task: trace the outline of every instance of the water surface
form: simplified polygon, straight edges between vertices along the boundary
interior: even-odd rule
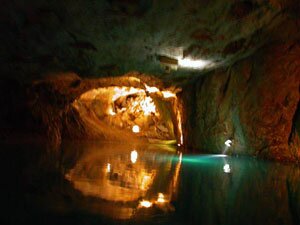
[[[271,224],[300,224],[300,168],[295,165],[286,165],[244,157],[227,157],[223,155],[193,155],[183,154],[175,146],[157,145],[145,145],[130,143],[117,144],[97,142],[65,142],[60,149],[54,150],[46,147],[42,144],[6,143],[1,143],[2,175],[2,207],[1,224],[206,224]]]

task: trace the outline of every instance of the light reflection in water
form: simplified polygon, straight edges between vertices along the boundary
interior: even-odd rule
[[[181,160],[182,155],[176,155],[175,150],[173,152],[167,151],[150,151],[139,146],[134,146],[134,148],[128,147],[124,150],[124,146],[116,145],[115,149],[111,146],[108,148],[94,149],[84,154],[77,162],[75,166],[64,176],[73,184],[74,188],[78,190],[86,196],[94,197],[111,202],[123,202],[118,213],[113,213],[113,216],[119,218],[130,218],[135,212],[134,208],[149,208],[156,204],[162,209],[171,209],[170,202],[178,181],[180,166],[181,162],[179,156]],[[105,214],[111,214],[106,211]]]
[[[143,207],[148,208],[152,206],[152,203],[151,202],[146,200],[142,200],[139,205],[141,207]]]
[[[299,195],[300,191],[299,184],[300,170],[269,163],[246,159],[232,157],[224,155],[184,155],[179,152],[159,151],[156,146],[151,149],[144,148],[140,146],[129,146],[125,147],[120,145],[115,147],[111,146],[92,149],[83,154],[67,173],[66,177],[76,190],[80,191],[83,195],[93,197],[92,203],[85,201],[84,207],[90,204],[93,208],[96,201],[98,205],[94,209],[96,213],[119,219],[127,219],[143,217],[147,213],[149,221],[156,217],[152,215],[159,212],[165,215],[175,215],[183,220],[177,224],[217,224],[221,222],[225,224],[247,224],[249,217],[241,214],[251,212],[253,224],[265,224],[265,216],[259,212],[263,211],[273,222],[267,224],[277,225],[278,218],[284,218],[284,224],[292,224],[289,209],[289,203],[291,208],[298,210]],[[134,149],[139,154],[135,164],[131,160],[131,153]],[[297,220],[298,213],[291,215]],[[272,205],[273,200],[277,203]],[[236,221],[231,220],[236,217]],[[108,171],[108,162],[110,166]]]
[[[5,182],[3,195],[8,196],[8,201],[3,203],[9,210],[2,213],[8,217],[18,219],[12,224],[38,224],[40,218],[48,224],[52,224],[56,222],[66,224],[89,224],[94,221],[98,224],[175,224],[180,225],[189,224],[193,225],[204,224],[223,224],[238,225],[242,224],[271,225],[289,225],[300,224],[300,169],[298,165],[293,165],[262,161],[246,157],[216,157],[216,155],[183,155],[182,160],[179,153],[169,152],[167,147],[164,152],[161,146],[153,145],[145,147],[139,146],[106,145],[102,144],[72,142],[69,146],[63,145],[60,157],[61,163],[58,169],[56,164],[49,166],[49,162],[54,156],[37,155],[29,151],[37,147],[32,145],[14,146],[15,152],[8,161],[4,158],[5,171],[9,175],[2,178]],[[132,165],[130,154],[134,148],[138,153],[138,161]],[[152,208],[139,207],[141,199],[152,203]],[[52,173],[63,173],[70,182],[63,181]],[[230,174],[224,173],[223,168],[227,163],[231,170]],[[134,182],[128,182],[135,173],[136,178],[131,180],[136,180],[138,185],[134,186]],[[25,160],[30,168],[24,166],[19,160]],[[20,167],[17,171],[11,165]],[[4,149],[14,151],[4,145]],[[165,202],[160,203],[162,198],[162,194]],[[120,219],[130,219],[121,222]],[[37,148],[38,152],[44,148]],[[139,222],[140,217],[143,221]]]
[[[40,222],[37,217],[47,220],[47,224],[89,224],[93,221],[98,224],[175,224],[180,225],[189,224],[193,225],[204,224],[223,224],[238,225],[242,224],[271,225],[289,225],[300,224],[300,166],[268,162],[246,157],[216,157],[216,155],[183,155],[181,160],[180,153],[171,152],[162,150],[162,146],[153,145],[145,147],[140,146],[102,145],[91,143],[81,145],[77,142],[72,142],[71,146],[62,146],[60,167],[45,166],[53,156],[39,158],[33,154],[33,158],[28,158],[30,148],[35,147],[30,145],[20,151],[20,145],[15,146],[15,153],[5,165],[18,166],[16,159],[31,160],[26,162],[31,168],[26,168],[21,162],[18,170],[2,178],[8,186],[2,194],[8,196],[9,202],[2,203],[10,209],[2,213],[10,218],[21,218],[12,224],[23,224],[29,217],[29,224],[36,224]],[[132,165],[130,154],[134,148],[138,153],[138,161]],[[70,182],[63,181],[56,176],[52,176],[53,172],[58,173],[62,172]],[[150,202],[151,208],[139,207],[142,200]],[[227,175],[223,169],[225,164],[229,165],[231,172]],[[138,186],[133,186],[134,182],[128,182],[135,174],[135,179]],[[13,167],[7,167],[8,173]],[[124,222],[119,219],[130,219]],[[106,166],[110,164],[108,171]]]
[[[230,173],[231,169],[229,164],[227,163],[226,163],[223,168],[223,171],[226,173]]]

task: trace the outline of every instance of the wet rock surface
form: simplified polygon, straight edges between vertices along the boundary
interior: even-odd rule
[[[114,0],[89,1],[14,1],[4,0],[0,12],[0,26],[2,30],[0,54],[1,63],[0,72],[0,117],[1,139],[5,139],[14,134],[23,133],[47,137],[51,143],[60,143],[62,137],[83,138],[98,136],[87,130],[80,116],[70,105],[77,98],[83,93],[94,88],[109,86],[130,86],[140,88],[142,84],[136,79],[127,78],[133,74],[138,74],[139,79],[152,86],[159,87],[169,86],[185,88],[177,110],[183,110],[185,141],[188,147],[215,152],[230,152],[240,154],[251,154],[281,160],[294,161],[298,159],[300,142],[299,133],[299,65],[300,11],[299,2],[295,0],[271,0],[267,1],[253,0],[212,1],[202,0],[173,1],[131,0],[124,1]],[[177,71],[167,71],[162,68],[159,59],[169,59],[169,62],[177,62],[180,57],[187,59],[212,61],[211,65],[196,69],[189,69],[179,66]],[[233,139],[233,146],[229,149],[224,149],[224,142],[228,139]],[[153,74],[156,78],[144,74]],[[134,70],[142,73],[129,72]]]
[[[300,53],[300,45],[280,45],[271,45],[263,49],[252,56],[225,70],[219,70],[208,75],[198,79],[194,84],[193,89],[189,89],[185,97],[189,101],[186,105],[187,113],[185,120],[187,121],[187,138],[188,146],[212,152],[229,152],[237,154],[252,154],[279,160],[289,160],[296,161],[300,158],[299,135],[299,109],[297,109],[299,103],[300,65],[299,57]],[[232,147],[229,148],[223,143],[229,139],[233,141]]]

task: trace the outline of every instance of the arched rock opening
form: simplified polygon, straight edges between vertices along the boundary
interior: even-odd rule
[[[56,144],[60,144],[62,138],[71,139],[94,139],[99,140],[124,142],[129,141],[136,141],[162,143],[182,143],[181,112],[179,100],[176,95],[181,89],[166,85],[158,79],[153,77],[137,73],[131,73],[120,77],[114,77],[94,79],[82,79],[74,74],[66,74],[52,75],[34,83],[30,90],[32,100],[29,105],[34,119],[39,122],[38,129],[44,131],[51,142]]]
[[[111,86],[107,87],[103,87],[90,90],[82,94],[79,98],[74,101],[72,105],[78,112],[85,125],[89,130],[93,129],[97,132],[102,133],[106,138],[115,140],[120,138],[114,136],[123,135],[127,135],[127,137],[134,135],[134,137],[145,138],[150,141],[155,140],[162,140],[175,141],[177,130],[175,131],[177,122],[175,108],[176,100],[176,95],[170,92],[163,91],[161,92],[158,88],[154,87],[146,89],[122,86]],[[122,130],[122,134],[118,133]]]

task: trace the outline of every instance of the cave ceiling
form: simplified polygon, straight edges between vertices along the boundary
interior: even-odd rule
[[[229,65],[244,57],[249,55],[262,45],[274,38],[274,28],[280,26],[287,18],[286,10],[299,8],[297,1],[265,0],[251,0],[247,1],[229,0],[127,0],[67,0],[51,1],[39,0],[33,1],[27,0],[3,0],[1,8],[1,70],[2,76],[8,75],[26,79],[35,79],[45,72],[58,71],[73,71],[83,76],[102,77],[123,74],[133,70],[156,75],[168,79],[180,78],[188,74],[200,74],[216,68]],[[179,65],[178,70],[168,73],[161,67],[160,56],[164,56],[179,60],[184,59],[207,62],[197,68],[189,68]]]

